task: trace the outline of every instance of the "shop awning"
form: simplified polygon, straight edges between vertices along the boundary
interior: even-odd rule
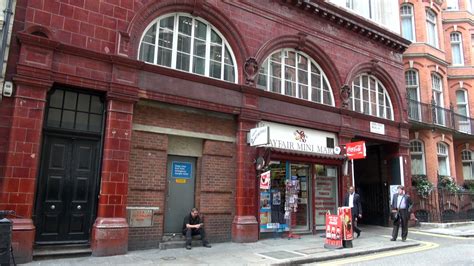
[[[303,156],[313,158],[329,159],[336,160],[344,160],[346,156],[342,155],[335,155],[327,154],[315,153],[300,151],[283,149],[275,148],[267,148],[271,150],[271,154],[274,153],[285,155],[299,156]]]

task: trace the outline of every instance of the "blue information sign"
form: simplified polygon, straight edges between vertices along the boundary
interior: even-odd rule
[[[192,164],[188,162],[184,162],[174,161],[172,163],[172,173],[171,173],[173,178],[186,178],[188,179],[192,177]]]

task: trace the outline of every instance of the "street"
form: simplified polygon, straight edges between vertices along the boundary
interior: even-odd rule
[[[474,238],[449,236],[421,232],[415,229],[410,228],[408,236],[408,241],[416,241],[420,242],[420,246],[397,250],[341,259],[309,264],[310,265],[388,265],[474,265]],[[381,227],[377,229],[380,234],[387,236],[387,241],[389,241],[391,230],[390,228],[383,228]],[[402,240],[398,237],[397,241]]]

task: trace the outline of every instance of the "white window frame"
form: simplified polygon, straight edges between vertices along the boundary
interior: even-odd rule
[[[426,175],[426,165],[424,153],[424,145],[422,141],[418,140],[414,140],[410,141],[410,157],[413,163],[412,155],[421,155],[422,165],[422,173],[414,173],[413,170],[413,165],[412,163],[411,174],[414,175]],[[418,149],[419,147],[419,151]]]
[[[437,145],[437,149],[438,167],[438,173],[441,173],[440,168],[440,163],[439,165],[440,158],[446,161],[446,168],[447,166],[446,173],[447,173],[446,176],[451,176],[450,172],[449,153],[449,146],[446,144],[442,142],[438,142]]]
[[[438,35],[437,28],[437,17],[436,13],[429,9],[427,9],[425,15],[426,13],[426,26],[427,32],[426,36],[427,40],[426,41],[428,44],[437,48],[439,47]],[[433,32],[429,32],[431,28]]]
[[[447,1],[447,6],[446,10],[451,11],[458,11],[459,9],[459,0],[447,0],[446,3]]]
[[[420,91],[419,86],[419,75],[417,70],[415,69],[408,69],[405,73],[405,82],[408,95],[408,96],[411,101],[409,103],[410,112],[416,112],[417,118],[419,118],[414,120],[420,121],[421,119]],[[415,90],[416,92],[416,99],[410,98],[411,94],[408,92],[411,90]],[[412,119],[415,117],[413,116],[410,118]],[[414,101],[416,102],[411,102]]]
[[[461,116],[459,116],[457,120],[458,122],[459,120],[459,126],[458,130],[465,133],[471,134],[471,124],[469,110],[468,92],[461,88],[457,90],[456,90],[455,94],[456,98],[456,113]],[[458,93],[462,93],[463,99],[465,101],[459,101],[458,94]],[[462,106],[466,111],[466,113],[460,113],[459,110],[460,110]]]
[[[367,73],[364,73],[353,79],[351,90],[352,90],[350,102],[350,107],[353,111],[390,120],[394,120],[393,106],[391,102],[390,96],[380,80],[379,80],[374,76]],[[376,98],[373,102],[371,90],[372,91],[370,79],[374,79]],[[364,113],[364,102],[369,102],[368,113]],[[363,79],[365,76],[367,79],[367,88],[363,88]],[[363,96],[364,90],[368,90],[368,99],[365,99]],[[359,98],[356,99],[354,90],[359,90]],[[383,102],[381,103],[379,99],[379,94],[383,94]],[[356,101],[360,101],[359,106],[359,110],[356,110]],[[372,104],[376,104],[376,111],[372,110]],[[383,114],[380,114],[379,107],[383,107]],[[359,85],[355,85],[358,79]],[[387,107],[389,110],[389,114],[387,114]],[[382,93],[378,92],[381,88]]]
[[[452,32],[450,35],[451,52],[452,56],[452,65],[457,66],[463,66],[464,64],[463,51],[462,38],[462,34],[459,32]],[[454,47],[457,46],[459,47],[459,54],[455,54],[455,50]],[[460,61],[458,62],[456,62],[455,58],[456,58]]]
[[[139,51],[137,57],[140,60],[142,44],[144,38],[149,29],[155,25],[156,25],[155,40],[155,44],[149,44],[154,46],[154,55],[153,62],[144,61],[147,63],[157,65],[197,75],[205,76],[211,78],[234,83],[238,83],[238,65],[232,48],[228,42],[218,29],[204,19],[192,15],[188,13],[168,13],[153,20],[146,28],[142,34],[140,41]],[[157,63],[158,57],[158,46],[159,40],[160,20],[168,18],[172,16],[174,17],[173,38],[171,57],[171,66],[160,65]],[[179,32],[179,17],[187,17],[192,19],[191,31],[192,31],[190,38],[190,53],[189,70],[187,71],[176,68],[176,62],[178,51],[178,36],[183,34]],[[206,24],[207,28],[205,44],[206,42],[205,61],[205,71],[204,75],[193,72],[194,57],[195,57],[193,50],[196,37],[195,37],[194,32],[196,21]],[[213,31],[220,37],[222,41],[220,45],[222,46],[221,57],[221,77],[219,78],[212,77],[209,72],[211,57],[210,53],[211,39],[211,32]],[[224,79],[224,73],[225,65],[230,65],[225,63],[225,54],[227,48],[232,61],[234,80],[230,81]]]
[[[433,72],[431,76],[432,82],[432,91],[434,99],[435,99],[436,111],[437,118],[435,122],[440,125],[445,125],[444,101],[443,87],[442,82],[443,82],[442,78],[438,75],[434,73]]]
[[[417,41],[416,40],[415,28],[414,13],[414,9],[412,5],[408,4],[405,4],[400,7],[401,24],[401,28],[402,36],[407,39],[413,42]],[[404,29],[403,24],[404,26],[403,21],[404,19],[408,19],[410,20],[410,24],[412,36],[406,36],[406,32]],[[409,13],[403,11],[406,11],[409,10]]]
[[[266,86],[260,85],[258,80],[257,83],[257,87],[267,91],[271,91],[270,84],[272,81],[272,77],[280,79],[280,91],[279,93],[287,96],[294,97],[314,102],[331,106],[335,106],[334,96],[331,85],[326,75],[319,65],[310,56],[298,50],[285,48],[271,53],[263,63],[259,73],[259,79],[264,76],[266,80]],[[296,66],[292,66],[285,63],[285,59],[287,58],[289,52],[295,53]],[[294,84],[296,91],[294,96],[286,94],[286,82],[290,82]],[[280,70],[279,77],[271,75],[270,71],[273,63],[280,65]],[[295,70],[295,80],[293,81],[287,79],[285,74],[287,67]],[[330,103],[324,102],[324,84],[326,84],[329,91],[330,99]],[[319,102],[312,99],[312,90],[314,89],[319,90],[321,102]],[[306,58],[307,64],[306,69],[299,68],[298,63],[297,63],[300,57]],[[313,87],[312,80],[312,74],[319,75],[319,81],[320,87]],[[299,79],[299,74],[300,70],[307,73],[307,83],[302,83]],[[300,85],[307,87],[307,94],[308,98],[303,98],[300,94]],[[280,53],[280,62],[273,61],[272,56],[277,54]],[[320,73],[312,72],[313,68],[317,69]]]
[[[474,161],[472,158],[474,157],[472,151],[468,150],[463,150],[461,153],[462,165],[462,169],[464,180],[474,180]],[[469,176],[466,176],[465,166],[466,168],[466,166],[469,167]]]

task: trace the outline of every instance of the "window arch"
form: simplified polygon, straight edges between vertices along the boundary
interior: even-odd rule
[[[415,41],[415,34],[414,19],[413,6],[409,4],[405,4],[400,7],[401,22],[402,30],[402,36],[406,39],[407,39],[413,42]]]
[[[325,74],[319,65],[305,53],[291,49],[282,49],[271,54],[264,62],[260,68],[257,87],[261,89],[294,97],[328,105],[334,106],[334,98],[331,87]]]
[[[393,107],[388,93],[380,81],[374,76],[365,73],[358,76],[352,81],[352,88],[351,99],[349,102],[350,108],[354,111],[387,119],[393,120]]]
[[[235,57],[229,44],[220,32],[208,22],[200,18],[184,13],[175,13],[162,16],[153,21],[145,30],[140,42],[139,59],[149,63],[172,68],[200,75],[236,83],[237,81],[237,70]]]
[[[461,154],[462,159],[463,171],[463,176],[465,180],[474,180],[474,163],[473,158],[472,151],[468,150],[463,150]]]
[[[438,168],[438,174],[441,176],[449,176],[450,174],[449,161],[449,152],[448,145],[442,142],[438,142],[437,145]]]
[[[409,108],[408,112],[409,118],[415,120],[420,121],[421,119],[420,93],[419,88],[419,78],[418,73],[415,69],[410,69],[405,72],[405,80],[408,97],[409,103]]]
[[[411,167],[411,174],[414,175],[426,175],[425,159],[424,152],[424,146],[422,142],[418,140],[414,140],[410,141],[410,145]]]
[[[452,64],[455,65],[464,65],[463,51],[462,42],[462,34],[459,32],[452,32],[450,35],[450,39],[452,55]]]
[[[432,10],[428,9],[426,11],[426,18],[427,38],[427,43],[437,48],[438,48],[438,42],[437,23],[437,15]]]

